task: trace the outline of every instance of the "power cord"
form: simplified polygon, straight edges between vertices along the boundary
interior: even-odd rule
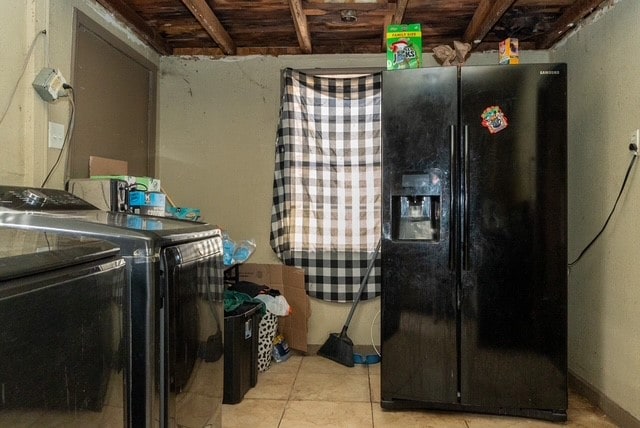
[[[24,75],[26,69],[33,51],[35,47],[35,44],[39,36],[46,35],[46,28],[37,33],[32,42],[25,58],[21,72],[19,77],[9,98],[7,105],[5,109],[0,117],[0,124],[2,123],[6,116],[12,103],[13,99],[18,88],[20,81]]]
[[[633,155],[627,170],[619,193],[616,199],[613,207],[600,231],[597,234],[582,251],[578,257],[572,262],[568,264],[569,269],[570,268],[577,264],[583,256],[597,240],[601,235],[603,233],[614,213],[618,203],[624,190],[632,168],[635,162],[638,155],[638,148],[636,144],[630,144],[629,148]]]
[[[376,320],[381,311],[379,310],[378,310],[375,315],[371,323],[370,333],[371,341],[374,350],[378,356],[379,357],[381,357],[381,353],[377,348],[375,344],[373,333],[373,328]]]
[[[71,107],[70,115],[62,147],[56,161],[52,167],[49,171],[46,177],[42,183],[40,187],[44,187],[57,167],[60,162],[63,153],[68,146],[72,135],[75,122],[75,105],[72,86],[67,83],[63,84],[63,88],[67,90],[69,102]],[[65,176],[65,182],[67,181]]]

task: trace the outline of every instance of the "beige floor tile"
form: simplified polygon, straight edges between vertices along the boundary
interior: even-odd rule
[[[610,420],[599,408],[591,407],[582,409],[578,408],[570,408],[568,412],[568,425],[572,427],[584,427],[613,428],[618,426]]]
[[[100,412],[87,411],[69,412],[48,411],[44,413],[28,427],[72,428],[95,427],[117,427],[122,425],[123,417],[122,408],[107,406]],[[19,425],[7,425],[10,426],[21,426]]]
[[[532,419],[467,413],[431,411],[427,409],[398,411],[385,410],[380,407],[380,364],[368,366],[360,365],[350,368],[316,355],[294,355],[284,363],[272,363],[270,370],[259,374],[258,385],[247,392],[243,401],[236,405],[223,405],[223,428],[245,427],[274,428],[334,427],[399,428],[445,428],[449,427],[476,428],[550,428],[566,427],[589,428],[611,428],[615,427],[599,409],[591,404],[583,397],[570,392],[569,399],[568,422],[564,424],[551,423]]]
[[[287,400],[289,397],[296,378],[296,372],[285,373],[287,372],[281,373],[269,370],[259,374],[256,386],[248,390],[245,395],[245,398],[252,398],[256,399],[261,398],[266,399]]]
[[[604,413],[600,409],[593,405],[585,398],[576,394],[570,390],[569,397],[568,422],[567,425],[574,427],[600,427],[605,428],[612,427],[616,427],[617,425],[610,421]]]
[[[381,399],[381,392],[380,379],[381,379],[380,375],[371,374],[369,375],[370,387],[370,395],[372,403],[380,403]]]
[[[463,413],[463,417],[466,423],[469,428],[519,428],[523,427],[530,428],[549,428],[558,427],[560,424],[527,418],[521,418],[504,416],[484,415],[468,413]]]
[[[380,375],[380,370],[381,364],[379,363],[374,364],[368,365],[369,374],[372,375]]]
[[[373,424],[376,428],[445,428],[453,427],[468,428],[463,417],[458,414],[411,410],[393,411],[384,410],[376,403],[372,404]]]
[[[281,419],[287,402],[284,400],[268,400],[262,399],[258,400],[250,399],[245,399],[239,403],[234,405],[223,405],[222,416],[222,428],[278,428]]]
[[[370,402],[369,379],[366,373],[353,375],[349,374],[318,373],[304,372],[301,370],[296,379],[290,399],[295,400],[343,401],[348,402]]]
[[[368,369],[366,365],[356,365],[353,367],[348,367],[329,359],[315,355],[313,356],[304,357],[301,363],[300,369],[300,373],[315,373],[338,374],[352,375],[355,374],[368,374]]]
[[[310,427],[355,428],[371,428],[373,425],[371,409],[370,403],[353,403],[321,401],[290,401],[286,406],[283,418],[279,428],[305,428]]]
[[[304,356],[294,353],[285,361],[279,363],[274,361],[271,362],[269,369],[261,373],[279,373],[277,374],[291,373],[295,374],[299,371],[300,365]]]
[[[179,400],[176,400],[176,415],[178,426],[197,427],[205,426],[211,417],[213,413],[220,410],[215,408],[219,405],[219,398],[214,397],[201,394],[191,393],[183,393],[178,395]]]

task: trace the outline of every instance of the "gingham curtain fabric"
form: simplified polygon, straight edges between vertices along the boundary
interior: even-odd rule
[[[303,268],[306,273],[307,292],[310,296],[329,301],[346,302],[354,300],[370,259],[373,255],[380,236],[381,212],[381,73],[351,78],[333,78],[312,76],[286,68],[283,72],[284,88],[277,139],[273,194],[271,245],[277,255],[285,264]],[[380,295],[380,261],[378,256],[361,299],[369,299]]]

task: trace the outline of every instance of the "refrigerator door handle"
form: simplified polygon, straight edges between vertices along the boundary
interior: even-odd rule
[[[463,244],[462,242],[463,251],[462,270],[469,270],[470,266],[469,260],[470,244],[470,224],[469,201],[470,190],[469,189],[469,176],[470,178],[469,169],[469,148],[468,139],[469,141],[468,125],[464,125],[464,138],[463,142],[464,146],[463,161],[463,219],[462,234]]]
[[[455,267],[456,238],[455,230],[456,216],[454,196],[456,193],[457,183],[455,163],[456,146],[455,143],[455,125],[450,125],[450,163],[449,168],[451,184],[450,186],[449,211],[450,215],[449,242],[449,269],[454,271]]]

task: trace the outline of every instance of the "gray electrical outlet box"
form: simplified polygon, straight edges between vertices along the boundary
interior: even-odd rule
[[[61,73],[57,70],[52,68],[43,68],[34,80],[32,84],[36,91],[42,99],[48,102],[52,102],[56,100],[60,97],[66,95],[66,89],[64,88],[65,80]]]

